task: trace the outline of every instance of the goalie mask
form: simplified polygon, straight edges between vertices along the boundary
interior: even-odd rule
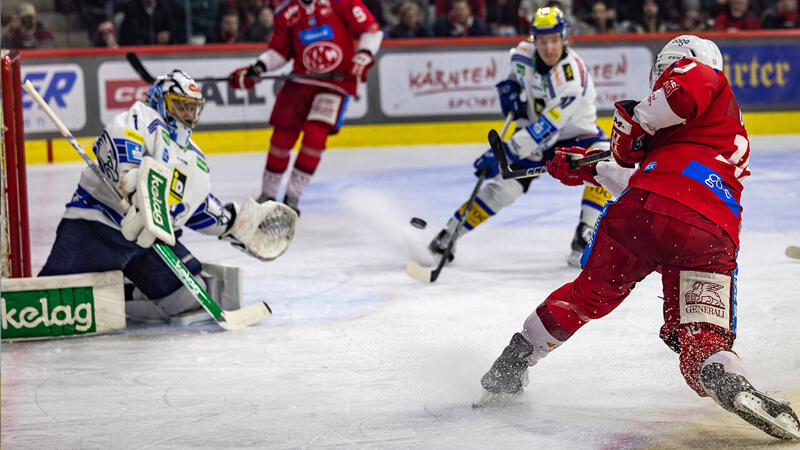
[[[204,105],[204,100],[199,87],[190,76],[179,70],[175,70],[168,74],[159,77],[147,93],[145,102],[159,113],[164,119],[173,140],[181,144],[185,144],[192,130],[197,124]]]
[[[720,50],[713,41],[705,39],[692,35],[681,35],[669,41],[658,55],[650,73],[650,87],[652,88],[659,77],[670,65],[679,60],[685,58],[692,58],[719,71],[723,70],[723,59]]]

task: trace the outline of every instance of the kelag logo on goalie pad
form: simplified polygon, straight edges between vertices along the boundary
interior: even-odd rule
[[[78,287],[58,289],[9,292],[4,292],[0,301],[2,310],[2,338],[12,338],[47,337],[86,334],[96,332],[94,295],[91,287]]]

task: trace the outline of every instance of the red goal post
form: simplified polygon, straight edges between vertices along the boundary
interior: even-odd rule
[[[22,95],[19,53],[3,50],[0,53],[0,73],[2,104],[2,151],[0,155],[2,159],[2,210],[0,214],[2,225],[2,277],[31,277],[27,189],[24,141]]]

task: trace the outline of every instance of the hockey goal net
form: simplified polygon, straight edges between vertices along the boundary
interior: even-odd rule
[[[2,151],[0,155],[2,162],[2,200],[0,210],[0,219],[2,230],[2,277],[29,277],[31,274],[25,161],[20,62],[18,53],[1,50],[0,55],[0,75],[2,103]]]

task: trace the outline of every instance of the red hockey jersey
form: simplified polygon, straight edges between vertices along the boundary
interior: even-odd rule
[[[288,60],[294,59],[294,72],[302,74],[309,73],[350,72],[355,49],[353,39],[365,32],[380,31],[379,25],[360,0],[316,0],[310,7],[306,7],[298,0],[287,0],[279,4],[275,15],[274,32],[268,46],[279,53]],[[310,79],[293,79],[293,82],[326,86],[354,96],[356,92],[357,82],[355,77],[349,75],[345,78],[328,80]]]
[[[740,109],[727,80],[723,73],[692,59],[682,59],[670,66],[657,80],[650,95],[635,108],[635,115],[644,129],[652,134],[647,140],[650,152],[629,181],[629,187],[637,187],[672,199],[692,209],[724,229],[738,247],[742,208],[740,202],[742,187],[741,180],[749,174],[748,167],[750,146]]]

